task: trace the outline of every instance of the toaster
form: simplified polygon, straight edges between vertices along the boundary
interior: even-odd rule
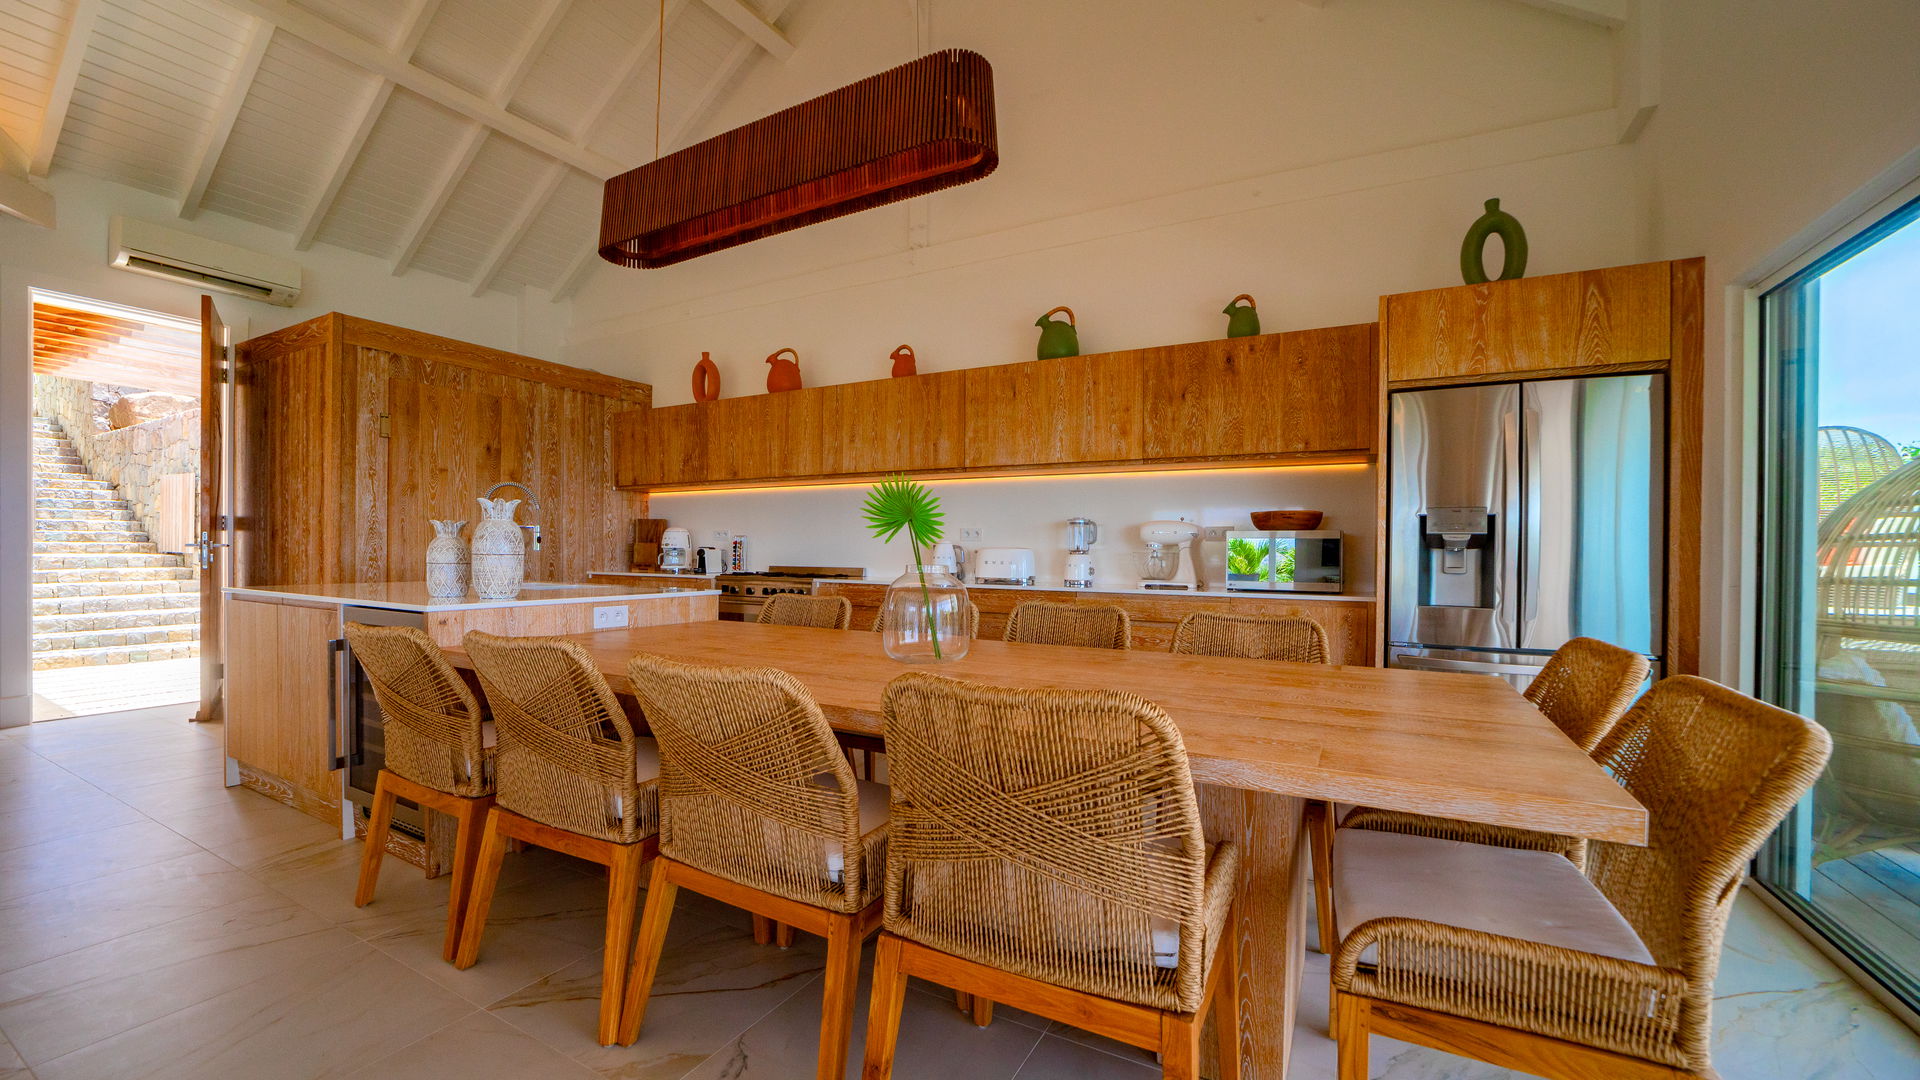
[[[977,549],[972,558],[973,581],[978,584],[1031,585],[1035,583],[1033,549],[1024,548],[988,547]]]

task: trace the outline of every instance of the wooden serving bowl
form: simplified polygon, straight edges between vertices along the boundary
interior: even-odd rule
[[[1260,531],[1312,531],[1319,527],[1324,517],[1324,512],[1307,510],[1271,510],[1251,513],[1251,517],[1254,528]]]

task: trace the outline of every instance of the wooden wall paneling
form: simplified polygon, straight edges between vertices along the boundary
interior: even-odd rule
[[[1390,379],[1396,383],[1429,380],[1472,381],[1523,372],[1601,370],[1657,364],[1671,355],[1669,264],[1650,263],[1392,295],[1383,299],[1382,324]]]
[[[1702,594],[1701,566],[1704,438],[1703,430],[1704,366],[1704,259],[1694,258],[1671,262],[1672,333],[1668,391],[1670,403],[1668,459],[1668,598],[1665,665],[1667,674],[1695,674],[1699,673]]]
[[[500,374],[544,385],[557,386],[643,405],[651,404],[651,389],[647,385],[585,369],[573,367],[458,340],[336,313],[326,318],[338,319],[338,335],[343,344],[364,346],[393,353],[432,357],[442,362]]]
[[[620,488],[633,488],[645,486],[650,477],[647,443],[649,435],[649,413],[666,411],[628,408],[615,411],[610,419],[610,437],[612,445],[614,483]]]

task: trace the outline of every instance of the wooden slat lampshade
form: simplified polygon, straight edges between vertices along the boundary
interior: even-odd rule
[[[967,50],[946,50],[928,55],[753,122],[610,179],[605,183],[600,255],[619,266],[651,268],[665,266],[792,229],[979,179],[997,167],[991,67],[983,56]]]

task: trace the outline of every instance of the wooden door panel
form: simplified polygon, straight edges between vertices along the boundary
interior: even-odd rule
[[[226,425],[223,392],[226,384],[228,332],[209,296],[201,296],[201,433],[198,504],[199,544],[193,549],[199,557],[200,631],[200,705],[194,718],[199,722],[221,719],[223,662],[222,635],[223,587],[231,578],[231,556],[222,495]]]

